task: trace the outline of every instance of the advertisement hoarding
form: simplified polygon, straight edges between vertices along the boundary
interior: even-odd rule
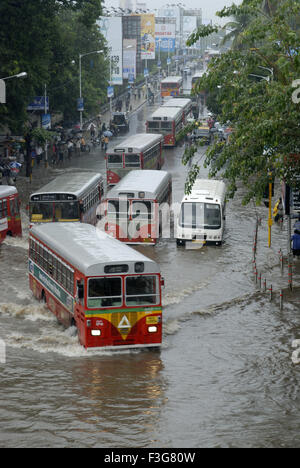
[[[137,43],[136,39],[123,39],[123,78],[125,79],[129,79],[129,76],[131,80],[136,78],[136,53]]]
[[[163,52],[175,52],[175,46],[176,26],[174,22],[173,24],[167,23],[155,23],[155,28],[156,52],[159,48],[159,39],[160,41],[160,51]]]
[[[155,18],[154,14],[141,14],[141,59],[144,60],[155,59]]]
[[[111,85],[123,85],[123,55],[122,32],[122,17],[101,17],[97,22],[97,24],[100,29],[101,33],[104,37],[107,42],[107,46],[110,52],[111,68]]]

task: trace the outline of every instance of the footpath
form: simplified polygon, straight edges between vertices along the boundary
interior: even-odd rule
[[[88,153],[81,151],[78,157],[74,152],[71,159],[69,159],[65,156],[62,164],[58,166],[52,166],[51,163],[52,152],[49,150],[47,167],[44,159],[41,160],[39,164],[35,161],[32,170],[32,175],[31,179],[25,176],[25,164],[23,167],[20,174],[18,176],[15,185],[19,192],[22,204],[22,211],[25,216],[28,203],[29,196],[58,175],[59,173],[63,173],[65,169],[71,168],[74,164],[74,160],[79,158],[82,162],[82,167],[84,167],[84,159]],[[131,97],[129,115],[129,119],[136,112],[146,104],[146,100],[143,92],[142,91],[140,98]],[[90,133],[87,122],[84,127],[83,134],[87,143],[89,143],[91,148],[91,154],[96,151],[99,152],[99,147],[94,148],[90,143]],[[109,109],[101,114],[101,122],[106,124],[107,128],[111,117]],[[109,144],[113,144],[114,138],[113,136]],[[93,122],[92,118],[89,122]],[[126,133],[123,137],[126,138]]]

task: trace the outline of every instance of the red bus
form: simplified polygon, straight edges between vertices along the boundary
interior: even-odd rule
[[[156,132],[164,136],[164,147],[171,147],[176,146],[176,138],[178,134],[182,129],[184,125],[183,109],[178,107],[167,107],[161,106],[147,119],[146,126],[147,132],[156,133]]]
[[[173,97],[179,97],[181,93],[182,95],[182,90],[183,78],[180,76],[169,76],[161,80],[161,96],[162,98]]]
[[[161,235],[164,223],[168,226],[172,194],[172,181],[171,176],[168,172],[162,171],[147,170],[143,171],[132,171],[128,174],[114,187],[107,194],[106,199],[104,204],[106,216],[104,220],[105,231],[121,241],[130,244],[140,244],[155,245]]]
[[[5,239],[6,235],[14,236],[22,236],[22,229],[20,211],[20,202],[19,195],[17,190],[15,186],[10,186],[0,185],[0,244]]]
[[[106,158],[107,187],[111,187],[118,183],[122,178],[132,170],[143,169],[151,169],[160,170],[164,163],[163,152],[163,136],[155,133],[156,134],[146,133],[142,133],[131,136],[122,142],[107,153]]]
[[[37,299],[45,301],[48,307],[64,326],[76,325],[80,344],[87,349],[104,348],[109,349],[159,347],[162,341],[162,290],[163,282],[158,264],[150,259],[91,225],[83,223],[50,223],[48,224],[36,224],[31,228],[29,242],[29,274],[30,288]]]
[[[162,107],[168,107],[179,108],[183,110],[182,116],[183,120],[183,124],[187,123],[189,118],[193,118],[192,107],[192,100],[188,98],[176,98],[174,99],[170,99],[165,103],[164,103]]]

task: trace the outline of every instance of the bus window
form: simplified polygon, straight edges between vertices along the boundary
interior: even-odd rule
[[[88,284],[88,307],[92,308],[103,307],[114,307],[122,305],[122,282],[120,277],[104,277],[102,278],[93,278],[89,279]]]
[[[139,219],[147,219],[152,220],[153,206],[152,202],[148,201],[133,201],[132,204],[132,218],[134,219],[139,216]]]
[[[221,226],[221,218],[220,205],[215,204],[211,204],[199,202],[195,203],[183,203],[181,208],[180,215],[180,226],[187,228],[202,228],[219,229]]]
[[[123,167],[122,154],[109,154],[107,157],[108,166],[111,167]]]
[[[107,213],[109,218],[117,219],[120,218],[126,218],[128,217],[129,205],[129,201],[120,199],[120,201],[118,200],[109,200],[108,202]]]
[[[31,221],[35,222],[42,221],[52,221],[53,219],[53,207],[52,203],[48,204],[49,203],[42,203],[33,202],[30,206],[30,217]]]
[[[70,202],[66,203],[55,203],[55,209],[56,221],[60,221],[64,220],[69,221],[78,221],[80,220],[79,209],[79,204],[76,202]]]
[[[126,154],[125,157],[125,167],[140,167],[140,155],[136,154]]]
[[[154,130],[152,129],[159,129],[160,123],[159,121],[149,121],[148,124],[148,129]]]
[[[135,304],[144,305],[148,305],[159,304],[159,299],[158,282],[156,276],[134,276],[126,278],[126,305],[137,305]]]

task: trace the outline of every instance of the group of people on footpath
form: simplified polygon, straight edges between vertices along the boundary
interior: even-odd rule
[[[300,255],[300,216],[296,221],[294,225],[294,232],[292,236],[291,235],[292,248],[292,252],[294,257],[299,257]],[[278,223],[282,223],[283,219],[284,211],[283,206],[282,199],[280,196],[279,198],[275,204],[273,211],[273,217],[275,222]]]

